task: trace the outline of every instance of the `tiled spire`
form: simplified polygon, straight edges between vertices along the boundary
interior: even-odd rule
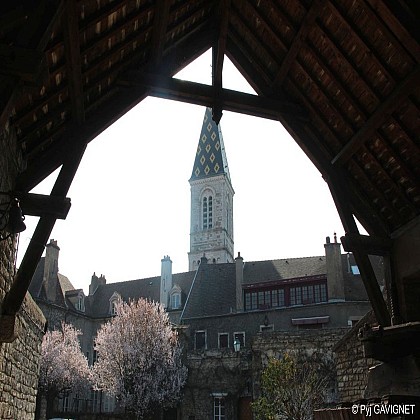
[[[206,108],[205,114],[193,168],[192,175],[190,181],[214,176],[224,174],[230,179],[229,171],[227,161],[220,124],[218,125],[213,121],[211,108]]]

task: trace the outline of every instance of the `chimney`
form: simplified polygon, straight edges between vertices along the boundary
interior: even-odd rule
[[[55,302],[57,293],[58,273],[58,261],[60,248],[58,246],[56,240],[50,239],[50,242],[46,246],[46,252],[44,264],[44,270],[43,281],[48,301]]]
[[[200,260],[200,265],[203,264],[207,264],[208,262],[208,260],[206,256],[205,255],[204,253]]]
[[[98,279],[98,277],[95,272],[94,272],[91,278],[91,282],[89,286],[89,295],[93,295],[97,289],[99,285],[103,285],[106,284],[106,280],[105,276],[101,274],[101,275]]]
[[[169,294],[172,287],[172,262],[169,256],[165,256],[161,261],[161,273],[160,296],[160,303],[166,308],[169,304]]]
[[[243,284],[243,259],[238,251],[238,255],[235,259],[236,269],[236,308],[237,312],[239,312],[243,311],[243,288],[242,290]]]
[[[334,234],[334,241],[332,244],[329,237],[326,238],[326,244],[324,245],[326,258],[326,267],[328,295],[328,299],[330,302],[339,301],[345,301],[344,280],[341,253],[341,244],[337,242],[337,237],[335,232]]]

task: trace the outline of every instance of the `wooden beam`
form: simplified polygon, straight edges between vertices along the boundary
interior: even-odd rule
[[[68,81],[71,104],[72,116],[79,126],[85,120],[83,87],[81,66],[80,47],[77,10],[75,1],[71,0],[65,0],[65,12],[62,19],[63,32],[66,62],[66,70]]]
[[[371,0],[367,0],[376,18],[378,25],[383,27],[380,29],[385,32],[386,36],[391,39],[392,43],[397,44],[396,40],[393,39],[395,35],[401,47],[405,49],[407,53],[411,55],[415,61],[420,62],[420,32],[418,18],[417,19],[405,12],[404,8],[399,1],[391,0],[383,1]],[[385,25],[381,25],[382,21],[386,24]]]
[[[389,115],[397,109],[401,101],[413,91],[420,83],[420,68],[418,65],[413,72],[397,86],[391,94],[376,110],[365,123],[361,129],[357,132],[343,148],[332,160],[332,165],[342,165],[350,159],[351,157],[372,135],[384,122]]]
[[[41,74],[47,75],[46,61],[44,59],[44,54],[36,50],[15,46],[0,44],[0,60],[1,64],[0,69],[1,74],[13,76],[25,82],[36,83],[39,79]]]
[[[171,99],[203,106],[212,106],[214,95],[212,86],[166,77],[149,75],[145,75],[138,72],[130,71],[127,76],[119,81],[119,85],[128,89],[139,88],[149,90],[149,95],[162,98]],[[278,120],[280,115],[287,115],[292,118],[305,119],[308,117],[299,106],[293,103],[248,94],[227,89],[222,89],[221,94],[221,104],[224,110],[276,120]]]
[[[48,215],[54,216],[58,219],[66,219],[66,218],[71,206],[70,198],[43,195],[39,194],[19,192],[14,192],[13,195],[19,199],[22,211],[25,216],[31,216],[42,217]]]
[[[147,90],[135,89],[129,91],[116,88],[109,92],[106,99],[102,102],[101,107],[87,112],[85,121],[80,127],[74,128],[74,137],[88,143],[141,101],[147,96]],[[16,189],[22,191],[29,191],[37,185],[62,164],[63,160],[72,147],[72,140],[67,130],[43,152],[43,159],[34,160],[25,170],[16,177]],[[194,32],[191,36],[186,38],[182,44],[168,50],[157,73],[164,74],[164,70],[171,75],[183,68],[209,48],[214,37],[214,29],[206,25],[198,33]]]
[[[392,245],[392,239],[387,238],[374,237],[365,235],[358,235],[351,233],[346,233],[341,239],[343,247],[346,252],[353,252],[359,250],[359,251],[369,255],[377,255],[382,256],[389,255]]]
[[[24,25],[28,17],[26,11],[22,5],[15,5],[14,8],[6,12],[2,12],[0,15],[0,37],[3,38],[7,33],[9,31],[19,26]]]
[[[226,47],[228,27],[230,3],[230,0],[219,0],[219,9],[217,15],[218,37],[212,52],[212,76],[214,99],[212,116],[214,121],[218,124],[222,116],[221,93],[222,95],[222,77],[224,58]]]
[[[377,320],[380,325],[388,327],[391,323],[391,318],[386,304],[368,256],[366,253],[357,248],[353,250],[353,254],[360,271],[362,279]],[[344,182],[345,178],[338,167],[335,172],[327,181],[334,201],[344,228],[346,233],[356,237],[360,235],[350,207],[348,204],[348,191],[347,184]]]
[[[292,64],[296,58],[305,41],[307,35],[309,31],[312,27],[317,17],[320,13],[326,2],[325,0],[314,0],[309,9],[298,31],[295,36],[291,45],[285,57],[282,62],[279,70],[273,83],[273,89],[279,88],[283,83]]]
[[[152,68],[157,68],[161,62],[165,45],[166,39],[166,34],[168,23],[170,7],[170,0],[157,0],[155,5],[154,12],[155,16],[153,25],[152,46],[151,50],[152,52],[151,62]]]
[[[1,309],[0,324],[4,322],[4,319],[9,320],[17,314],[20,309],[37,266],[56,221],[56,216],[48,214],[41,217],[39,221],[11,286],[4,298]],[[86,143],[75,136],[75,131],[70,129],[69,133],[73,138],[71,151],[67,154],[59,174],[51,192],[51,196],[62,198],[66,196],[86,148]],[[14,331],[9,333],[13,335]],[[13,336],[8,338],[12,340]]]

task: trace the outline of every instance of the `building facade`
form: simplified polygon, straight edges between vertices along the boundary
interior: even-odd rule
[[[304,349],[311,354],[319,352],[334,364],[333,346],[347,331],[371,309],[352,254],[341,254],[341,246],[336,237],[326,239],[324,255],[319,256],[261,261],[247,261],[238,253],[234,259],[233,214],[233,191],[220,127],[211,120],[211,111],[207,108],[205,115],[190,182],[191,190],[191,221],[189,263],[189,271],[182,273],[172,273],[172,261],[168,255],[161,260],[161,276],[107,284],[105,276],[93,274],[87,296],[82,289],[75,289],[69,280],[58,271],[59,247],[55,240],[50,241],[30,286],[31,293],[48,320],[50,328],[57,328],[63,320],[73,324],[82,331],[81,346],[91,364],[97,357],[94,347],[94,339],[100,326],[114,315],[115,303],[120,299],[124,300],[144,298],[160,302],[166,307],[172,321],[182,329],[189,373],[183,399],[172,418],[187,420],[216,419],[252,419],[250,404],[259,394],[259,377],[269,357]],[[82,400],[61,400],[57,414],[65,412],[113,412],[114,406],[105,395],[93,393]],[[374,259],[378,282],[383,283],[382,260]],[[337,383],[333,383],[329,398],[331,402],[339,399]],[[234,341],[240,344],[240,351],[234,351]]]

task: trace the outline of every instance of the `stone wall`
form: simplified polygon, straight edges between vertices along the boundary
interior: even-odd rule
[[[41,345],[46,320],[42,313],[28,294],[15,320],[15,329],[17,338],[11,343],[0,342],[0,419],[20,420],[34,419]],[[8,191],[12,189],[16,175],[24,166],[16,147],[15,137],[7,126],[0,131],[0,191]],[[0,315],[2,309],[4,298],[12,283],[15,273],[16,240],[12,237],[0,242]],[[0,196],[0,203],[4,203],[8,196]],[[2,327],[1,335],[6,335]]]
[[[339,398],[341,402],[353,402],[364,398],[364,391],[367,385],[367,379],[369,368],[379,363],[372,359],[365,358],[362,344],[358,338],[358,330],[365,324],[375,324],[375,319],[373,313],[369,312],[366,316],[361,319],[337,344],[334,349],[336,354],[337,372]]]
[[[253,379],[253,394],[254,398],[258,398],[260,393],[260,380],[262,371],[268,363],[269,359],[282,357],[286,353],[300,357],[309,358],[322,362],[325,366],[325,373],[329,375],[331,380],[329,389],[326,397],[327,403],[332,403],[337,402],[339,398],[337,386],[336,375],[335,355],[333,349],[336,343],[348,332],[348,328],[332,328],[326,329],[291,331],[267,332],[258,334],[253,341],[252,348],[253,359],[252,363]]]
[[[17,338],[11,343],[0,343],[0,419],[20,420],[33,419],[35,410],[42,337],[44,336],[45,319],[41,312],[29,295],[27,295],[23,304],[21,310],[16,319],[16,328]]]
[[[250,364],[251,356],[250,352],[243,352],[239,355],[229,350],[214,350],[201,352],[197,351],[189,352],[186,362],[188,369],[188,377],[180,409],[180,419],[185,420],[193,419],[196,420],[213,418],[213,410],[214,396],[223,395],[225,402],[225,415],[227,419],[236,419],[238,415],[238,407],[240,398],[251,396],[251,379]]]

